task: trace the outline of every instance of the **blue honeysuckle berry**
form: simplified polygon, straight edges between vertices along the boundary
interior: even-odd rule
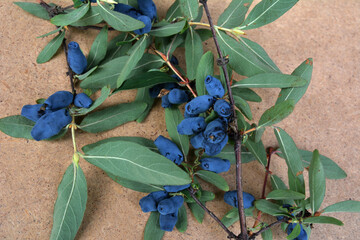
[[[203,132],[200,132],[200,133],[192,137],[190,140],[191,145],[196,149],[203,148],[204,146],[204,142],[205,140]]]
[[[161,154],[167,158],[175,163],[175,164],[180,165],[184,159],[184,158],[183,154],[175,143],[168,139],[160,135],[154,142],[160,153]]]
[[[228,139],[228,135],[226,135],[224,139],[221,142],[217,143],[211,143],[207,141],[206,142],[206,138],[203,143],[203,147],[205,151],[206,154],[210,156],[214,156],[220,154],[220,153],[227,143],[229,138]]]
[[[157,11],[156,6],[152,0],[138,0],[138,5],[140,12],[144,15],[145,15],[151,19],[151,21],[152,21],[157,18]]]
[[[159,84],[155,85],[149,89],[149,93],[151,98],[155,98],[159,95],[160,91],[164,88],[164,84]]]
[[[204,134],[205,140],[209,143],[218,143],[222,142],[225,137],[226,136],[227,136],[226,130],[226,126],[224,121],[219,118],[217,118],[208,124],[205,129]]]
[[[226,101],[222,99],[220,99],[216,101],[214,105],[214,111],[220,116],[226,118],[231,116],[232,112],[231,105]]]
[[[180,89],[174,88],[176,89],[172,89],[168,94],[168,99],[171,104],[180,104],[184,103],[188,101],[188,96],[186,92],[186,91]]]
[[[134,30],[134,33],[140,35],[142,35],[146,33],[150,32],[152,25],[151,19],[148,16],[142,15],[136,18],[136,19],[144,23],[145,25],[146,26],[140,29]]]
[[[179,65],[178,59],[174,56],[172,56],[170,60],[170,63],[174,65]]]
[[[46,111],[42,110],[41,111],[41,106],[42,108],[43,104],[36,104],[34,105],[24,105],[21,112],[21,115],[25,117],[30,120],[35,122],[40,119],[40,117],[44,115]]]
[[[228,204],[232,206],[237,208],[238,206],[237,199],[237,191],[235,190],[233,191],[229,191],[224,194],[224,201]],[[245,209],[248,208],[252,207],[254,205],[255,197],[252,195],[246,192],[243,192],[243,197],[244,207]]]
[[[173,213],[165,215],[160,214],[159,221],[160,228],[161,230],[171,232],[174,228],[177,222],[178,218],[178,212],[174,212],[176,213]]]
[[[213,96],[217,98],[221,98],[224,96],[225,92],[225,91],[220,81],[216,78],[210,75],[208,75],[205,79],[205,86],[209,95]]]
[[[172,193],[181,191],[190,187],[190,184],[186,184],[188,185],[167,185],[162,187],[168,192]]]
[[[288,204],[285,204],[281,207],[288,209],[286,210],[290,210],[290,209],[292,206]],[[285,217],[283,216],[277,216],[277,218],[276,216],[277,220],[281,220]],[[291,215],[293,216],[292,212]]]
[[[73,95],[71,92],[65,91],[57,91],[46,99],[44,103],[45,105],[46,103],[47,108],[52,110],[56,110],[67,107],[72,103],[73,99]]]
[[[140,198],[139,204],[143,212],[157,211],[157,209],[158,203],[168,197],[168,193],[164,191],[157,191],[149,194],[141,199]]]
[[[171,107],[171,103],[170,103],[168,98],[168,94],[166,96],[165,94],[162,98],[162,102],[161,105],[163,108],[167,108]]]
[[[173,213],[178,212],[179,208],[183,205],[184,201],[184,197],[182,196],[173,196],[173,197],[165,199],[160,202],[159,203],[157,208],[160,214],[165,215]]]
[[[86,70],[87,66],[87,60],[85,56],[81,50],[79,44],[76,42],[73,41],[68,44],[68,53],[67,60],[69,65],[73,72],[74,72],[77,74],[81,74]]]
[[[180,86],[176,83],[174,82],[167,82],[169,83],[164,83],[163,88],[170,91],[171,90],[175,89],[176,88]],[[174,78],[172,74],[171,78],[172,77]],[[177,77],[176,74],[175,76]]]
[[[211,158],[204,158],[200,160],[201,164],[201,166],[204,170],[211,171],[216,173],[227,172],[230,168],[230,161],[226,159],[216,158],[218,157],[215,157]]]
[[[136,19],[140,16],[141,16],[141,13],[133,7],[129,5],[120,3],[116,4],[113,10],[118,12],[129,16]]]
[[[65,127],[67,125],[72,121],[72,119],[67,109],[61,109],[56,111],[47,113],[40,118],[36,123],[31,132],[31,136],[37,141],[38,141],[49,138],[59,133],[61,129]]]
[[[74,101],[74,105],[77,107],[85,108],[89,108],[92,104],[93,102],[91,98],[89,97],[84,93],[81,93],[76,95]]]
[[[202,113],[206,111],[214,104],[215,100],[215,98],[211,96],[207,95],[203,95],[195,98],[186,104],[185,108],[185,112],[188,114],[195,115],[193,114],[198,114]]]
[[[205,129],[207,124],[206,125],[205,118],[203,117],[194,117],[190,118],[186,118],[183,120],[181,122],[177,127],[177,130],[180,134],[185,135],[191,135],[196,134],[204,130]]]
[[[185,119],[188,118],[198,117],[200,115],[198,114],[190,114],[185,111],[184,113],[184,117]]]
[[[308,236],[302,225],[303,224],[300,224],[301,230],[299,235],[295,238],[292,240],[308,240]],[[287,233],[289,236],[298,223],[290,223],[287,228]]]

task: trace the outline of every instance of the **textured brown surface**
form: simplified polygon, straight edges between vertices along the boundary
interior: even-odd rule
[[[327,180],[327,191],[323,207],[338,201],[350,199],[360,200],[359,171],[360,106],[359,93],[360,36],[359,32],[360,0],[304,0],[277,21],[260,29],[247,32],[249,38],[261,44],[284,73],[289,73],[308,57],[314,57],[314,69],[312,81],[306,95],[297,105],[293,114],[280,124],[293,138],[299,148],[310,150],[318,148],[320,152],[335,160],[347,173],[348,177],[342,180]],[[0,132],[0,239],[47,239],[51,232],[53,207],[56,197],[57,187],[67,166],[71,163],[72,149],[71,137],[67,135],[64,139],[52,142],[36,142],[12,138]],[[36,64],[36,56],[51,38],[37,39],[35,38],[54,29],[52,25],[45,21],[29,15],[14,5],[11,0],[1,0],[0,5],[0,67],[1,71],[0,86],[0,117],[19,114],[23,105],[32,103],[36,99],[49,96],[55,91],[69,89],[68,79],[65,75],[66,67],[64,54],[59,51],[55,58],[48,63],[40,65]],[[141,213],[137,201],[144,195],[121,187],[104,175],[101,170],[81,160],[81,165],[86,175],[89,193],[85,217],[76,239],[141,239],[148,214]],[[142,125],[133,122],[101,134],[77,133],[77,143],[81,146],[112,136],[140,136],[154,139],[160,134],[166,135],[163,110],[158,105]],[[345,226],[316,225],[311,239],[358,239],[360,235],[358,214],[332,214],[345,222]],[[202,225],[196,223],[193,217],[189,214],[189,228],[185,234],[181,234],[176,231],[165,234],[165,239],[227,239],[224,233],[207,215]],[[244,189],[259,198],[264,174],[256,162],[244,165]],[[97,31],[72,30],[67,39],[79,41],[84,52],[88,52]],[[258,90],[263,98],[263,103],[251,104],[256,120],[264,110],[275,102],[277,90]],[[221,217],[230,208],[220,201],[223,193],[213,188],[216,194],[216,200],[207,206]],[[106,104],[133,101],[135,91],[127,91],[111,98]],[[230,1],[209,1],[210,8],[215,20]],[[275,157],[271,170],[282,176],[286,175],[282,160]],[[270,129],[266,131],[264,142],[266,146],[276,146],[276,140]],[[172,0],[161,1],[156,1],[160,14],[164,16],[164,8],[169,6]],[[226,177],[232,190],[236,187],[233,178],[235,170],[234,166]],[[274,231],[275,239],[284,239],[285,235],[277,227]],[[207,41],[206,49],[213,49],[212,41]],[[68,1],[55,1],[66,5],[72,4]],[[238,233],[238,224],[230,228]],[[182,61],[185,56],[178,55]],[[267,219],[269,223],[275,219]]]

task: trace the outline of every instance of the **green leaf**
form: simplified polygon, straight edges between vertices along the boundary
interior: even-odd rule
[[[65,14],[60,14],[53,17],[50,21],[51,23],[57,26],[66,26],[71,24],[72,23],[77,21],[83,17],[88,11],[90,7],[90,2],[87,3],[78,8],[74,10],[69,13]]]
[[[261,27],[274,21],[285,13],[295,5],[299,0],[263,0],[254,7],[245,20],[242,24],[241,29],[252,29]]]
[[[292,240],[298,237],[301,231],[301,226],[300,224],[296,224],[293,230],[286,238],[286,239],[291,240]]]
[[[107,108],[90,114],[85,117],[79,126],[80,129],[87,132],[96,133],[109,130],[128,122],[136,120],[144,111],[148,105],[146,103],[136,102],[131,103],[124,103]]]
[[[197,203],[187,203],[187,204],[195,218],[199,223],[202,223],[204,218],[205,212]],[[205,205],[204,201],[203,204]]]
[[[91,89],[99,89],[105,86],[110,85],[110,88],[116,88],[116,82],[122,70],[129,58],[129,56],[123,56],[114,59],[105,63],[105,64],[101,65],[88,77],[80,83],[80,87],[84,89],[90,88]]]
[[[244,115],[244,116],[250,120],[252,120],[252,113],[249,105],[245,100],[238,96],[234,95],[233,97],[234,99],[235,105]]]
[[[14,4],[18,6],[24,10],[25,11],[35,16],[45,20],[50,20],[49,14],[48,13],[41,5],[37,3],[23,2],[14,2]]]
[[[188,174],[171,161],[161,155],[150,150],[146,147],[132,142],[119,140],[104,143],[85,152],[84,159],[94,165],[115,176],[118,176],[125,179],[142,183],[164,186],[162,185],[182,185],[189,184],[191,180]]]
[[[293,190],[297,192],[305,193],[305,185],[304,178],[303,174],[301,174],[297,176],[293,175],[293,174],[289,168],[288,169],[288,182],[290,190]],[[297,203],[299,203],[298,201]]]
[[[265,167],[267,164],[267,157],[266,153],[265,148],[261,140],[259,142],[255,142],[250,139],[248,139],[244,144],[246,147],[259,162]]]
[[[150,38],[146,35],[139,40],[135,43],[133,47],[129,50],[130,54],[130,55],[121,72],[117,80],[117,87],[120,87],[129,75],[130,73],[135,67],[144,54],[144,52],[147,47],[150,43]]]
[[[43,38],[53,34],[57,33],[62,30],[63,30],[63,27],[59,27],[54,30],[38,37],[36,38]]]
[[[310,83],[312,75],[313,67],[313,62],[312,58],[309,58],[303,62],[300,66],[293,71],[292,75],[294,76],[298,76],[307,81],[305,85],[301,87],[293,88],[285,88],[280,91],[276,104],[287,100],[290,99],[294,100],[295,105],[299,100],[300,100],[305,93]]]
[[[271,174],[271,177],[270,175],[272,189],[277,190],[279,189],[286,190],[288,189],[284,182],[282,181],[280,177],[276,176],[278,175]]]
[[[265,240],[272,240],[273,238],[273,234],[271,228],[269,228],[269,229],[261,233],[262,239]]]
[[[192,20],[196,18],[198,14],[198,0],[179,0],[179,2],[180,8],[185,17],[189,20]]]
[[[259,210],[270,215],[275,216],[286,216],[288,215],[286,210],[285,209],[281,207],[281,205],[274,203],[271,202],[263,199],[260,199],[255,201],[255,207]]]
[[[160,228],[159,221],[160,213],[158,212],[151,212],[151,213],[146,224],[144,232],[144,240],[161,240],[165,232],[166,231],[161,230]]]
[[[213,52],[209,51],[202,55],[202,56],[197,67],[196,76],[196,90],[199,96],[204,95],[208,94],[207,93],[205,86],[205,79],[207,75],[213,75],[214,73],[214,57]]]
[[[304,223],[311,223],[328,224],[332,224],[340,226],[341,226],[345,225],[339,220],[335,218],[327,216],[319,216],[315,217],[309,217],[304,219],[303,222]]]
[[[179,21],[181,22],[172,23],[168,23],[165,25],[157,28],[153,27],[149,34],[156,37],[166,37],[174,35],[178,33],[184,28],[186,21]]]
[[[162,187],[150,184],[137,182],[135,181],[128,180],[114,175],[110,173],[106,172],[107,175],[113,180],[124,187],[127,188],[131,189],[135,191],[141,192],[148,193],[156,191],[164,191],[164,189]]]
[[[97,66],[104,58],[106,54],[107,50],[108,32],[108,28],[106,24],[99,33],[95,39],[92,45],[88,56],[87,59],[88,66],[87,67],[88,70],[95,66]]]
[[[95,25],[102,22],[103,20],[99,12],[99,6],[91,6],[91,8],[89,10],[83,17],[76,21],[70,24],[72,26],[76,26],[80,27],[84,26]]]
[[[177,80],[169,75],[165,73],[156,71],[152,71],[144,73],[135,75],[135,76],[128,79],[117,89],[116,88],[116,92],[120,90],[125,90],[141,88],[146,87],[151,87],[158,84],[163,83],[173,82],[177,82]]]
[[[136,30],[145,27],[144,23],[124,14],[111,10],[109,6],[106,4],[101,4],[99,0],[97,0],[97,3],[99,7],[99,12],[102,18],[111,26],[115,29],[119,31],[124,32]]]
[[[263,74],[258,74],[254,76],[244,79],[233,84],[232,88],[284,88],[293,87],[304,86],[305,83],[306,85],[306,80],[303,79],[298,76],[295,76],[278,73],[261,73]]]
[[[130,34],[128,33],[121,33],[118,35],[109,42],[107,48],[107,52],[105,58],[102,63],[104,63],[110,61],[114,59],[125,55],[129,50],[132,46],[132,45],[130,42],[119,45],[116,44],[119,42],[124,42],[128,41],[132,38]]]
[[[266,73],[277,72],[272,67],[267,64],[269,63],[264,63],[263,59],[259,58],[257,53],[250,49],[245,45],[239,42],[222,32],[218,30],[217,34],[220,47],[224,54],[229,56],[229,66],[238,74],[250,77],[262,73]]]
[[[291,190],[287,190],[279,189],[278,190],[274,190],[271,192],[267,194],[266,199],[281,200],[286,200],[291,199],[289,200],[297,199],[295,200],[305,199],[305,195],[302,193],[296,192]]]
[[[204,153],[203,152],[202,157],[215,157],[229,160],[231,164],[235,164],[236,163],[236,159],[234,151],[234,146],[231,144],[227,144],[218,155],[212,156],[207,155]],[[244,148],[242,148],[241,153],[241,161],[244,165],[244,163],[248,163],[252,161],[256,160],[256,159],[252,153],[248,151]],[[196,151],[195,152],[196,156],[199,156],[199,150],[198,150]]]
[[[189,137],[186,135],[182,135],[178,133],[177,128],[178,125],[184,118],[180,111],[177,107],[172,107],[168,108],[165,108],[165,118],[167,130],[170,136],[174,143],[178,144],[177,145],[183,153],[186,159],[186,157],[189,151]]]
[[[54,207],[53,224],[51,233],[50,240],[65,239],[74,239],[79,228],[84,215],[87,199],[87,185],[85,177],[83,172],[81,168],[72,163],[67,169],[58,188],[58,196]]]
[[[36,123],[20,115],[13,115],[15,116],[10,116],[3,118],[0,119],[0,131],[12,137],[18,138],[33,139],[31,135],[31,131],[33,127]]]
[[[281,150],[284,155],[286,163],[293,176],[297,176],[302,175],[304,169],[302,164],[301,157],[296,146],[296,145],[291,137],[282,129],[277,127],[278,128],[274,128],[274,132],[278,142]]]
[[[265,129],[266,128],[259,128],[258,130],[257,128],[254,134],[255,134],[254,140],[255,142],[259,142],[261,140],[263,133],[264,135]]]
[[[80,80],[84,80],[85,79],[93,73],[98,67],[99,66],[96,66],[92,68],[86,72],[80,75],[76,75],[76,78]]]
[[[239,221],[239,217],[238,210],[237,208],[232,208],[231,210],[227,212],[221,220],[221,221],[226,227],[230,227],[232,225],[236,222]]]
[[[245,15],[247,12],[253,0],[233,0],[225,10],[220,16],[217,22],[218,27],[228,28],[230,29],[238,26],[244,21]]]
[[[220,175],[216,173],[209,171],[204,170],[200,170],[198,171],[194,174],[200,177],[200,178],[212,184],[218,188],[224,191],[229,191],[229,187],[225,179]]]
[[[186,63],[187,77],[191,80],[192,80],[196,78],[196,73],[197,67],[203,54],[203,50],[202,43],[201,39],[197,32],[193,30],[194,29],[190,27],[187,33],[185,41],[185,53]]]
[[[321,163],[318,150],[314,150],[312,159],[309,170],[309,181],[310,197],[310,201],[312,213],[314,215],[319,209],[323,201],[325,195],[326,187],[326,183],[324,170]]]
[[[195,30],[200,37],[202,42],[203,42],[211,38],[212,38],[212,34],[211,30],[207,29],[197,29]]]
[[[347,176],[346,172],[342,169],[333,161],[329,158],[323,155],[319,155],[321,163],[322,163],[324,169],[325,175],[326,178],[331,179],[342,179],[347,177]],[[303,161],[303,165],[304,167],[308,167],[312,158],[312,152],[310,151],[302,150],[298,149],[299,152]]]
[[[257,102],[261,102],[262,100],[260,96],[255,92],[252,90],[248,88],[234,88],[232,91],[233,95],[236,96],[240,97],[247,101]]]
[[[44,63],[50,60],[55,54],[57,52],[63,41],[65,36],[65,31],[61,31],[55,38],[50,41],[40,53],[37,58],[37,63],[39,64]]]
[[[346,201],[344,201],[336,203],[327,207],[321,211],[322,213],[339,212],[360,212],[360,201],[348,200]]]
[[[294,108],[294,105],[293,100],[288,100],[286,101],[281,103],[273,106],[265,111],[261,117],[259,121],[259,123],[257,129],[264,127],[273,125],[281,121],[291,114]]]
[[[201,191],[201,195],[199,199],[200,201],[204,202],[211,201],[215,199],[215,194],[213,192],[207,191]]]
[[[182,15],[181,8],[180,10],[179,0],[176,0],[170,7],[167,12],[166,15],[165,20],[169,22],[178,17],[181,17]]]
[[[147,109],[146,107],[145,111],[135,120],[139,123],[143,122],[148,115],[154,103],[155,99],[151,97],[149,92],[150,88],[151,87],[147,87],[143,88],[139,88],[137,91],[135,102],[145,102],[147,105]]]
[[[107,98],[109,96],[111,89],[108,87],[106,86],[102,88],[100,97],[96,99],[93,103],[90,108],[84,108],[80,109],[77,113],[78,114],[84,115],[92,111],[102,104]]]
[[[186,209],[184,205],[183,205],[179,208],[178,213],[178,219],[176,225],[177,230],[180,232],[185,232],[187,229],[188,222],[187,219],[187,214]]]

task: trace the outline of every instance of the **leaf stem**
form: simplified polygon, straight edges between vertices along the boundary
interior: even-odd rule
[[[76,126],[75,122],[75,118],[76,117],[72,116],[71,128],[72,140],[73,143],[74,153],[77,153],[77,149],[75,135],[75,131],[77,127]]]
[[[215,30],[207,3],[207,0],[200,0],[200,2],[204,7],[208,20],[209,24],[213,37],[214,42],[219,56],[218,63],[222,68],[225,77],[229,98],[233,113],[233,129],[235,133],[235,143],[234,148],[236,159],[236,185],[238,201],[238,205],[240,225],[240,239],[248,240],[248,236],[246,224],[246,220],[244,208],[243,197],[242,176],[241,153],[241,135],[238,129],[234,100],[231,89],[230,81],[226,65],[227,63],[226,59],[224,58],[218,43]]]
[[[235,28],[231,29],[218,26],[215,25],[214,27],[216,30],[220,30],[231,33],[231,34],[238,35],[246,35],[245,32],[242,31]],[[195,25],[196,26],[201,26],[209,28],[211,28],[210,24],[203,23],[199,22],[189,22],[190,27],[191,26]]]

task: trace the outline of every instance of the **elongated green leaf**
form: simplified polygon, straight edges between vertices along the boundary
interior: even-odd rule
[[[90,7],[90,2],[87,3],[78,8],[74,10],[69,13],[65,14],[60,14],[53,17],[50,21],[51,23],[57,26],[66,26],[71,24],[72,23],[77,21],[83,17],[88,11]]]
[[[137,64],[144,54],[144,52],[147,47],[150,43],[150,39],[148,36],[144,36],[139,40],[137,41],[133,47],[129,50],[130,54],[130,55],[121,72],[117,80],[117,87],[120,87],[126,79]]]
[[[148,33],[151,35],[157,37],[166,37],[174,35],[178,33],[184,28],[186,21],[182,21],[174,23],[169,23],[161,27],[155,28],[154,28]]]
[[[89,10],[83,17],[76,21],[70,24],[72,26],[80,26],[78,27],[85,26],[94,25],[99,23],[103,21],[103,19],[100,14],[99,11],[99,6],[91,6],[91,8]]]
[[[262,100],[260,96],[252,90],[248,88],[234,88],[232,91],[233,95],[236,96],[240,97],[245,100],[248,101],[257,102],[261,102]]]
[[[0,131],[12,137],[18,138],[33,139],[31,135],[31,131],[33,127],[36,123],[20,115],[13,115],[15,116],[10,116],[3,118],[0,119]]]
[[[325,174],[319,157],[319,153],[317,149],[313,153],[313,157],[310,165],[309,172],[309,180],[310,198],[310,202],[312,213],[313,215],[317,212],[321,205],[325,196],[326,186]]]
[[[95,133],[109,130],[128,122],[136,120],[144,111],[148,105],[146,103],[138,102],[134,102],[130,103],[124,103],[107,108],[97,112],[91,113],[85,117],[78,127],[87,132]]]
[[[62,28],[64,27],[59,27],[54,30],[38,37],[36,38],[43,38],[56,33],[64,29]]]
[[[306,84],[306,80],[303,79],[298,76],[295,76],[278,73],[265,73],[261,74],[258,74],[254,76],[244,79],[236,83],[231,87],[234,88],[282,88],[295,87],[302,86]]]
[[[200,61],[203,51],[202,42],[200,36],[190,27],[187,33],[185,41],[185,53],[186,63],[187,77],[191,80],[195,79],[196,77],[196,73],[197,67]]]
[[[207,29],[196,29],[195,31],[197,32],[200,37],[202,41],[203,42],[211,38],[212,37],[212,33],[211,30]]]
[[[198,0],[179,0],[179,2],[180,8],[185,17],[189,20],[192,20],[196,18],[198,14]]]
[[[227,212],[221,220],[221,221],[226,227],[230,227],[232,225],[236,222],[239,221],[239,217],[238,210],[237,208],[232,208],[231,210]]]
[[[263,0],[255,6],[253,10],[249,14],[245,20],[242,24],[241,29],[252,29],[260,27],[270,23],[274,21],[285,13],[295,5],[299,0]]]
[[[265,148],[261,140],[259,142],[255,142],[249,139],[245,142],[245,144],[246,148],[250,151],[255,158],[265,167],[267,164],[267,157],[266,153]]]
[[[86,114],[92,111],[102,104],[107,98],[109,96],[111,89],[108,87],[106,86],[102,88],[101,92],[101,96],[93,102],[93,103],[90,108],[83,108],[78,111],[77,114]]]
[[[231,164],[235,164],[236,163],[236,159],[234,151],[234,146],[231,144],[227,144],[218,155],[213,156],[209,156],[204,153],[202,155],[203,159],[205,157],[216,157],[229,160]],[[243,163],[247,163],[256,160],[256,159],[252,153],[248,151],[244,148],[242,148],[241,153],[241,162]],[[196,156],[198,156],[199,155],[199,151],[195,151]]]
[[[263,240],[272,240],[273,238],[273,234],[271,228],[269,228],[269,229],[261,233],[261,236]]]
[[[191,180],[188,174],[171,161],[161,155],[150,150],[146,147],[132,142],[119,140],[104,143],[85,152],[85,160],[111,174],[125,179],[142,183],[164,186],[162,185],[184,185],[190,183]]]
[[[161,230],[160,228],[159,221],[160,213],[158,212],[151,212],[149,218],[145,227],[144,236],[144,240],[161,240],[165,232],[166,231]]]
[[[88,70],[95,66],[97,66],[104,58],[106,54],[107,50],[108,33],[108,29],[107,26],[104,26],[97,36],[92,45],[87,59],[88,66],[87,67]]]
[[[178,219],[176,225],[177,230],[180,232],[185,232],[187,229],[188,223],[187,218],[187,214],[186,209],[184,205],[183,205],[179,208],[178,215]]]
[[[292,74],[294,76],[298,76],[307,81],[305,85],[301,87],[293,88],[285,88],[280,91],[276,104],[287,100],[290,99],[294,100],[295,105],[299,100],[300,100],[305,93],[310,83],[312,75],[313,67],[313,62],[312,58],[308,58],[308,59],[304,61],[301,65],[294,70]]]
[[[207,75],[213,75],[214,73],[214,56],[212,52],[208,50],[201,58],[197,67],[196,74],[196,90],[199,96],[204,95],[207,93],[205,86],[205,79]]]
[[[303,166],[302,164],[301,157],[296,146],[296,145],[290,136],[282,129],[278,127],[274,129],[274,132],[278,141],[281,150],[284,155],[286,163],[293,176],[297,176],[302,174],[303,170]]]
[[[106,4],[101,4],[99,0],[97,0],[97,3],[99,7],[99,12],[102,18],[111,26],[115,29],[119,31],[125,31],[123,32],[136,30],[144,27],[145,25],[144,23],[124,14],[111,10],[109,6]]]
[[[303,222],[304,223],[311,223],[328,224],[332,224],[340,226],[341,226],[345,225],[339,220],[335,218],[327,216],[319,216],[315,217],[309,217],[304,219]]]
[[[305,183],[303,174],[301,174],[297,176],[293,175],[293,174],[289,168],[288,169],[288,182],[290,190],[297,191],[295,192],[305,193]],[[295,201],[298,203],[299,205],[299,201]]]
[[[165,118],[167,130],[171,138],[177,145],[183,153],[186,159],[186,157],[189,151],[189,137],[186,135],[182,135],[178,133],[177,128],[178,125],[184,118],[180,111],[177,107],[171,107],[165,109]]]
[[[202,223],[205,215],[205,211],[196,203],[187,203],[187,204],[195,218],[199,223]],[[205,205],[205,202],[202,203]]]
[[[74,239],[77,232],[79,228],[84,215],[87,199],[87,185],[85,177],[83,172],[81,168],[72,163],[67,169],[60,184],[58,188],[58,196],[55,205],[54,210],[53,221],[53,225],[51,233],[50,240],[65,239]]]
[[[166,15],[165,20],[170,22],[171,21],[175,18],[180,17],[182,16],[182,12],[180,8],[179,1],[180,0],[176,0],[170,7],[167,12]]]
[[[272,174],[271,175],[270,177],[271,181],[272,189],[276,190],[279,189],[286,190],[288,189],[284,182],[281,179],[281,178],[276,175]]]
[[[116,176],[110,173],[106,172],[109,177],[116,182],[126,188],[132,189],[132,190],[140,192],[148,193],[156,191],[164,191],[164,189],[162,187],[155,185],[133,181]]]
[[[144,88],[139,88],[137,91],[135,102],[145,102],[147,105],[147,107],[143,113],[138,117],[136,121],[139,123],[143,122],[145,120],[149,113],[152,107],[155,100],[155,99],[151,97],[149,92],[150,88],[151,87],[146,87]]]
[[[275,216],[281,216],[288,215],[286,209],[285,211],[282,207],[281,209],[281,205],[273,203],[269,201],[262,199],[260,199],[255,201],[255,207],[259,210],[270,215]]]
[[[348,200],[346,201],[344,201],[336,203],[327,207],[321,211],[322,213],[339,212],[360,212],[360,201]]]
[[[107,52],[104,61],[103,59],[103,63],[105,63],[114,59],[125,55],[129,50],[132,46],[132,45],[130,42],[119,45],[116,44],[119,42],[124,42],[128,41],[133,37],[128,33],[120,33],[120,34],[113,38],[108,44],[107,48]]]
[[[240,97],[236,95],[233,96],[235,104],[235,105],[244,115],[244,116],[250,120],[252,120],[252,113],[249,105],[245,100]]]
[[[200,177],[200,178],[212,184],[220,189],[224,191],[229,191],[229,187],[225,179],[220,175],[216,173],[209,171],[204,170],[200,170],[198,171],[194,174]]]
[[[85,79],[89,76],[96,70],[98,66],[96,66],[92,68],[86,72],[80,75],[76,75],[76,78],[80,80],[84,80]]]
[[[122,70],[129,58],[129,56],[123,56],[114,59],[104,64],[99,66],[92,74],[80,83],[80,87],[84,89],[99,89],[104,87],[105,86],[109,85],[111,89],[116,88],[116,82]]]
[[[291,114],[294,108],[294,105],[293,100],[288,100],[286,101],[281,103],[273,106],[265,111],[261,117],[257,128],[260,128],[268,126],[273,125],[281,121]]]
[[[247,12],[253,0],[233,0],[225,10],[220,16],[217,23],[218,26],[226,28],[232,28],[240,26],[240,24],[244,21],[245,15]]]
[[[150,87],[158,84],[172,82],[177,82],[177,80],[169,75],[165,73],[156,71],[152,71],[148,72],[136,75],[134,77],[130,78],[123,83],[116,91],[121,90],[138,89],[136,88]]]
[[[296,224],[293,230],[286,238],[288,240],[292,240],[298,237],[301,231],[301,226],[300,224]]]
[[[266,198],[267,199],[281,200],[296,199],[305,199],[305,195],[303,193],[299,193],[291,190],[277,189],[279,190],[274,190],[267,195]]]
[[[50,41],[40,53],[37,58],[37,63],[39,64],[44,63],[50,60],[55,54],[58,50],[62,43],[65,36],[65,31],[61,31],[55,38]]]
[[[48,13],[41,5],[37,3],[23,2],[14,2],[14,4],[18,6],[24,10],[25,11],[33,15],[43,19],[46,20],[50,20],[49,14]]]

